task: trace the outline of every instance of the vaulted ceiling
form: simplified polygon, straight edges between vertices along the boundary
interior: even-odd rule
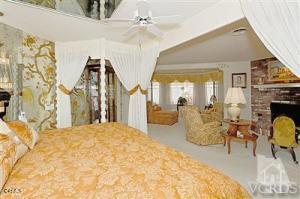
[[[201,63],[222,62],[247,61],[272,57],[272,55],[266,48],[259,39],[251,27],[246,20],[247,19],[243,19],[196,38],[186,42],[178,46],[172,48],[165,51],[161,52],[158,62],[158,64],[164,65],[181,64]],[[233,35],[232,31],[242,27],[246,28],[246,33],[236,36]]]
[[[183,15],[183,20],[181,24],[175,27],[164,28],[165,36],[161,41],[161,48],[162,52],[159,60],[159,64],[172,64],[204,62],[233,61],[249,60],[264,57],[270,55],[256,36],[245,20],[238,0],[195,0],[191,1],[175,0],[148,0],[149,4],[154,16],[179,15]],[[112,41],[125,42],[135,42],[121,35],[128,29],[128,26],[120,25],[108,25],[100,21],[82,17],[66,14],[52,10],[34,7],[34,6],[17,3],[10,0],[0,0],[0,11],[4,13],[4,17],[0,17],[0,22],[4,23],[27,32],[52,41],[62,41],[89,40],[104,37]],[[137,0],[123,0],[111,18],[132,18]],[[244,25],[248,30],[245,35],[237,37],[233,37],[230,32],[233,29]]]
[[[221,0],[194,0],[190,1],[178,0],[147,0],[149,3],[153,16],[161,16],[176,15],[180,15],[184,18],[182,19],[185,20],[195,15],[211,6]],[[119,7],[115,12],[112,17],[115,18],[132,18],[134,15],[134,11],[136,10],[136,6],[137,0],[123,0],[119,6]]]
[[[45,9],[19,3],[9,0],[0,0],[0,9],[5,15],[0,18],[0,22],[7,24],[27,32],[52,41],[64,41],[87,40],[105,37],[110,40],[117,41],[126,42],[126,38],[120,34],[129,28],[125,26],[113,26],[105,24],[100,21],[90,19],[61,13],[54,10]],[[215,29],[244,17],[239,6],[238,0],[233,0],[229,2],[226,0],[195,0],[191,1],[173,0],[149,0],[153,15],[170,15],[175,14],[183,16],[184,20],[178,27],[166,30],[166,36],[162,41],[162,50],[167,49]],[[112,17],[132,17],[137,0],[123,0]],[[219,13],[217,15],[212,13]]]

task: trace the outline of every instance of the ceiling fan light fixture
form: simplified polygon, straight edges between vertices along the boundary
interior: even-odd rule
[[[162,30],[160,29],[159,25],[167,25],[172,24],[170,25],[178,24],[181,20],[181,16],[178,15],[162,16],[153,17],[150,8],[149,2],[146,0],[138,0],[136,6],[137,4],[137,8],[134,14],[134,18],[132,19],[117,19],[113,18],[105,19],[106,22],[130,22],[131,26],[128,31],[124,34],[122,35],[127,36],[131,36],[135,34],[139,33],[139,29],[143,30],[143,32],[147,32],[150,33],[156,37],[161,38],[164,34]]]
[[[233,30],[232,33],[233,36],[239,36],[245,34],[247,30],[245,27],[240,27],[240,28]]]

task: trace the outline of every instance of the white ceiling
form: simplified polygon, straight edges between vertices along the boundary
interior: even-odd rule
[[[157,16],[180,15],[182,16],[184,20],[194,15],[211,6],[221,0],[146,0],[149,2],[150,8],[154,17]],[[117,10],[113,13],[112,18],[133,18],[134,16],[134,12],[136,9],[136,4],[138,0],[122,0],[122,1]]]
[[[161,53],[158,61],[158,65],[186,64],[195,63],[227,62],[242,61],[246,61],[272,57],[272,55],[265,47],[258,38],[253,30],[245,19],[236,22],[232,24],[228,25],[202,36],[165,51]],[[233,36],[231,32],[240,27],[244,27],[248,30],[245,35],[237,36]]]
[[[103,37],[113,41],[128,42],[130,41],[122,36],[122,32],[126,31],[128,27],[106,25],[100,21],[61,13],[53,10],[38,8],[29,5],[25,5],[7,0],[0,0],[0,11],[4,13],[4,17],[0,17],[0,22],[4,23],[40,37],[52,41],[70,41],[96,39]],[[226,26],[170,49],[161,53],[158,64],[176,64],[199,63],[217,62],[246,61],[268,57],[272,56],[261,43],[245,20],[243,20]],[[216,28],[222,26],[227,23],[219,18],[214,18],[214,14],[209,15],[210,17],[204,18],[210,13],[217,13],[221,14],[223,10],[226,11],[226,6],[230,8],[237,6],[236,12],[239,13],[239,1],[234,4],[229,4],[227,0],[148,0],[154,16],[178,15],[182,15],[184,19],[183,24],[193,18],[197,19],[195,24],[195,28],[201,27],[205,28],[204,23],[209,24],[213,24],[213,22],[220,22]],[[137,0],[123,0],[114,14],[112,18],[131,18],[133,14]],[[184,29],[183,25],[177,29],[173,27],[172,31],[168,32],[168,38],[174,37],[179,38],[176,34],[176,29],[180,35],[191,32],[194,29]],[[245,35],[238,37],[233,37],[230,32],[234,29],[242,26],[246,27],[249,31]],[[225,19],[232,11],[227,10],[227,14],[221,17]],[[200,31],[198,35],[205,33]],[[227,21],[235,20],[231,18]],[[176,41],[176,45],[181,42]],[[173,45],[167,44],[171,47]]]
[[[66,14],[53,10],[20,3],[9,0],[0,0],[0,11],[4,13],[4,17],[0,17],[0,22],[5,23],[6,24],[51,41],[70,41],[95,39],[104,37],[110,40],[124,42],[134,42],[122,36],[122,33],[127,31],[128,26],[114,25],[109,25],[105,24],[100,21],[82,17]],[[221,0],[190,0],[186,1],[180,0],[148,0],[150,4],[154,16],[161,15],[182,15],[184,19],[186,19],[198,13]],[[132,18],[134,10],[136,9],[136,4],[137,0],[123,0],[112,17],[119,18]],[[136,41],[140,41],[137,38]]]
[[[67,41],[86,40],[95,39],[99,38],[104,37],[111,40],[120,40],[122,39],[118,31],[110,31],[110,27],[104,24],[98,20],[93,20],[85,17],[81,17],[63,13],[50,9],[38,7],[28,4],[6,0],[0,0],[0,11],[4,13],[4,17],[0,17],[0,22],[22,30],[27,33],[32,34],[51,41]]]

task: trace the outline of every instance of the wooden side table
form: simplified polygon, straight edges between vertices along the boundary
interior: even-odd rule
[[[245,146],[247,149],[247,145],[248,141],[251,141],[253,144],[253,156],[256,156],[256,152],[257,140],[258,136],[255,134],[250,134],[248,130],[251,125],[251,121],[245,120],[241,120],[238,122],[231,122],[229,119],[225,119],[224,122],[229,124],[229,128],[221,133],[224,140],[224,145],[225,147],[227,142],[228,150],[228,154],[232,153],[231,152],[231,140],[245,141]],[[242,133],[242,137],[238,137],[237,135],[237,131],[239,131]]]
[[[222,121],[229,124],[228,133],[228,134],[233,135],[237,135],[237,131],[239,131],[244,134],[249,134],[249,131],[248,130],[251,125],[251,121],[247,120],[240,119],[238,122],[234,122],[229,119],[225,119]]]

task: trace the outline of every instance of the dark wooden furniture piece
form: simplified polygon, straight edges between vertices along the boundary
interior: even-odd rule
[[[4,111],[0,111],[0,117],[3,121],[3,117],[6,115],[7,109],[8,105],[9,107],[9,103],[11,96],[12,95],[8,92],[2,89],[0,89],[0,108]]]
[[[231,152],[231,140],[236,140],[245,142],[245,146],[247,149],[247,145],[248,141],[252,142],[253,144],[253,155],[255,158],[256,154],[257,140],[258,136],[256,134],[252,134],[247,130],[252,126],[251,121],[245,120],[239,120],[239,122],[233,122],[229,119],[226,119],[222,121],[229,124],[229,128],[221,133],[224,140],[224,145],[225,147],[227,143],[228,149],[228,154],[232,153]],[[237,131],[241,132],[242,133],[242,137],[240,137],[237,135]]]
[[[88,96],[90,104],[90,123],[94,123],[101,122],[101,103],[100,84],[101,80],[100,65],[100,60],[90,60],[87,64],[86,68],[87,72],[88,88]],[[106,71],[105,76],[106,86],[106,118],[108,122],[115,122],[116,120],[116,111],[115,96],[116,84],[115,77],[116,79],[115,73],[109,61],[106,61],[106,67],[105,65]]]

